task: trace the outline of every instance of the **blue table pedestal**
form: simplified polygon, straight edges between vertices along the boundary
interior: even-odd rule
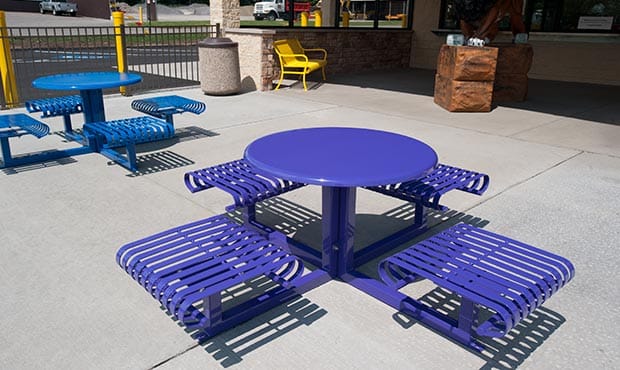
[[[81,90],[80,94],[83,101],[84,110],[83,108],[84,120],[85,123],[98,122],[105,122],[105,113],[103,99],[103,91],[100,89],[90,89],[88,90]]]

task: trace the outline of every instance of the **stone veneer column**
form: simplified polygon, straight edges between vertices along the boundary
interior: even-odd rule
[[[221,26],[222,34],[225,35],[228,29],[240,27],[240,0],[210,0],[210,24],[214,25],[218,22]]]
[[[264,91],[272,90],[272,82],[274,78],[275,60],[273,49],[273,42],[275,34],[275,30],[263,29],[237,29],[227,29],[226,36],[239,44],[239,58],[241,82],[241,91],[251,91],[255,90]]]
[[[337,19],[336,14],[336,7],[337,5],[336,0],[321,0],[322,22],[322,27],[331,27],[335,26],[335,20]]]

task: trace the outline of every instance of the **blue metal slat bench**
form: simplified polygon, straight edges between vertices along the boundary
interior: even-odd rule
[[[246,221],[253,221],[255,216],[255,204],[261,201],[304,186],[305,184],[282,179],[272,176],[259,173],[246,161],[241,159],[214,166],[192,171],[185,174],[184,179],[186,187],[193,193],[212,188],[218,188],[228,193],[233,197],[234,203],[225,209],[229,212],[238,208],[244,208]]]
[[[171,124],[173,124],[173,115],[188,112],[199,114],[203,113],[206,109],[206,104],[198,101],[175,95],[165,96],[133,100],[130,106],[135,110],[151,115],[155,117],[164,119]]]
[[[401,302],[400,310],[458,341],[479,350],[482,348],[472,339],[474,331],[480,336],[499,337],[506,335],[513,327],[539,307],[574,277],[575,270],[570,261],[557,255],[507,237],[465,224],[458,224],[440,233],[382,261],[379,266],[379,275],[386,284],[395,291],[412,282],[422,279],[427,279],[461,297],[458,321],[448,317],[410,297]],[[491,317],[478,324],[480,305],[493,313]]]
[[[48,134],[50,130],[49,126],[25,114],[11,114],[9,115],[0,115],[0,146],[2,154],[2,161],[0,168],[8,167],[31,163],[38,161],[42,161],[50,158],[39,155],[31,155],[13,158],[10,148],[9,138],[14,137],[19,137],[25,135],[32,135],[38,138],[42,138]]]
[[[169,123],[163,120],[147,116],[101,122],[97,122],[85,123],[83,127],[90,144],[93,149],[132,171],[137,171],[136,144],[172,138],[174,135],[174,127]],[[126,147],[126,156],[124,156],[113,149],[122,146]]]
[[[82,99],[80,95],[69,95],[71,96],[66,96],[46,98],[30,100],[25,103],[25,107],[29,113],[41,112],[41,117],[44,118],[59,116],[63,116],[64,120],[65,132],[72,133],[73,131],[70,114],[83,113]]]
[[[438,164],[434,170],[424,177],[403,183],[369,187],[367,189],[404,200],[416,204],[416,223],[421,223],[423,218],[423,206],[439,210],[444,210],[447,208],[439,203],[441,196],[450,191],[455,190],[461,190],[472,194],[481,195],[487,190],[489,183],[489,175],[444,164]]]
[[[303,276],[304,264],[288,251],[282,234],[273,234],[268,238],[250,229],[236,223],[224,215],[219,215],[177,227],[125,245],[119,249],[116,255],[116,262],[150,294],[156,299],[177,319],[190,330],[204,330],[209,337],[281,303],[287,298],[297,294],[296,289],[309,282],[308,274]],[[242,304],[222,311],[222,292],[246,282],[265,276],[279,285]]]

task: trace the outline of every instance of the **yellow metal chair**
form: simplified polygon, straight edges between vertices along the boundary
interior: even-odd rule
[[[319,48],[307,49],[303,48],[297,39],[287,39],[274,41],[274,49],[279,58],[280,68],[280,78],[275,90],[279,89],[285,74],[294,74],[302,76],[304,90],[307,92],[306,75],[321,68],[323,80],[326,80],[325,71],[325,67],[327,63],[327,50]],[[322,59],[310,59],[306,52],[322,53]]]

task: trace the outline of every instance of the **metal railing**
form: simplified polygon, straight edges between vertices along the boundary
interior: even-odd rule
[[[0,35],[0,42],[9,41],[11,61],[14,70],[19,100],[12,105],[19,104],[31,99],[67,94],[63,92],[36,89],[31,86],[31,82],[38,77],[52,74],[91,71],[117,70],[117,52],[114,26],[99,27],[7,27],[6,32]],[[140,73],[144,81],[127,89],[131,92],[145,91],[195,85],[199,84],[198,51],[197,43],[202,39],[219,36],[219,25],[202,25],[198,26],[121,26],[127,71]],[[5,94],[0,94],[0,107],[6,107]],[[118,89],[110,89],[104,93],[118,93]]]

